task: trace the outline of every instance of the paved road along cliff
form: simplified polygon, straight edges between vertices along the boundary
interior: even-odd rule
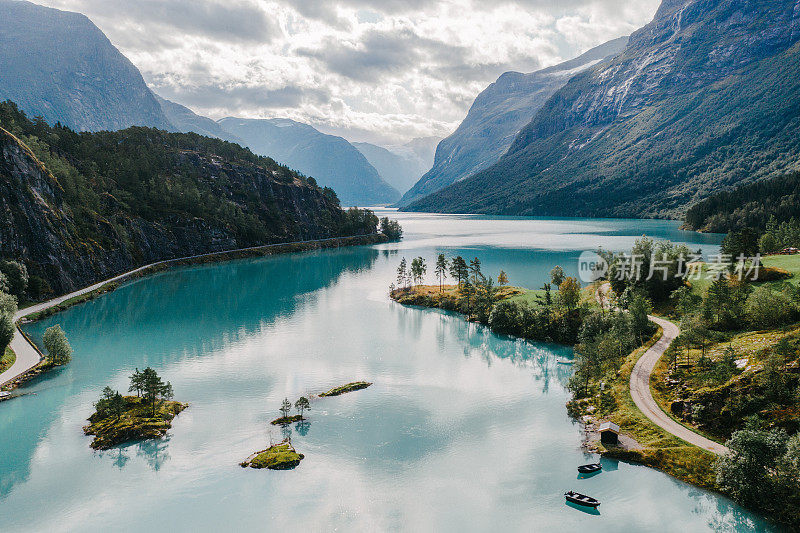
[[[355,235],[354,236],[291,242],[252,247],[198,255],[166,260],[142,266],[109,279],[45,302],[40,303],[20,310],[14,316],[15,322],[33,314],[58,305],[69,299],[89,293],[107,284],[125,279],[143,271],[159,265],[179,264],[184,262],[207,257],[256,252],[277,249],[290,245],[313,245],[331,243],[346,245],[371,244],[360,240],[383,234]],[[0,375],[0,387],[16,379],[30,370],[40,362],[42,355],[39,351],[21,332],[18,326],[9,347],[16,353],[16,359],[13,365]]]

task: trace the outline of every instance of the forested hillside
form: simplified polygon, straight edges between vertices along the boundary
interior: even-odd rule
[[[116,132],[78,133],[61,126],[52,127],[42,120],[30,121],[13,103],[7,102],[0,107],[0,258],[24,261],[33,277],[44,279],[54,293],[60,293],[154,261],[189,255],[263,244],[361,234],[376,232],[377,219],[371,212],[341,210],[336,194],[265,157],[260,157],[232,143],[191,134],[181,134],[136,127]]]
[[[685,225],[690,229],[723,233],[750,228],[761,230],[766,228],[772,218],[777,222],[786,222],[795,218],[800,218],[800,172],[787,175],[739,187],[731,191],[724,191],[713,195],[688,209],[685,218]]]

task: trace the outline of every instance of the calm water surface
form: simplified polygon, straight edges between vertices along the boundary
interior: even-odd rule
[[[113,293],[26,328],[37,340],[48,326],[60,322],[76,350],[69,366],[20,390],[31,395],[0,404],[0,531],[141,531],[270,530],[309,531],[353,530],[464,531],[510,530],[539,531],[743,531],[763,529],[758,519],[722,498],[691,487],[651,469],[605,460],[603,474],[579,481],[574,467],[591,459],[580,452],[581,431],[565,414],[565,387],[571,368],[555,363],[571,349],[502,337],[446,313],[401,307],[385,297],[400,258],[422,255],[431,262],[437,252],[480,257],[488,273],[504,268],[515,285],[541,286],[554,263],[576,273],[575,259],[583,249],[625,249],[641,234],[681,241],[714,253],[721,238],[678,231],[676,223],[651,221],[520,219],[399,214],[407,235],[402,243],[276,257],[175,270],[127,284]],[[94,453],[81,429],[104,385],[124,389],[132,369],[150,365],[173,384],[177,399],[191,404],[176,420],[167,440],[137,444]],[[281,430],[269,425],[282,399],[309,395],[358,378],[375,382],[370,389],[334,398],[312,400],[309,425],[291,428],[293,443],[307,457],[295,471],[277,472],[242,469],[237,464],[252,452],[282,438]],[[603,502],[598,516],[565,505],[562,493],[571,488],[596,496]]]

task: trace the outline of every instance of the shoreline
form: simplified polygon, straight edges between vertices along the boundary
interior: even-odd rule
[[[567,403],[567,414],[581,426],[581,448],[588,452],[597,453],[601,456],[630,462],[653,468],[681,481],[703,489],[719,492],[709,477],[708,470],[714,454],[671,433],[657,424],[641,410],[632,396],[630,383],[634,367],[655,345],[666,341],[662,325],[650,319],[658,328],[652,336],[629,354],[621,372],[621,378],[614,389],[618,407],[602,417],[598,409],[586,411],[590,404],[585,402],[580,408],[573,395]],[[596,439],[596,425],[607,420],[617,423],[621,426],[620,438],[622,446],[607,448]],[[403,295],[399,290],[389,298],[397,304],[425,309],[442,309],[453,312],[468,321],[465,314],[458,311],[445,309],[434,302],[419,298],[412,302],[402,300]],[[548,342],[524,337],[516,337],[531,342]],[[507,335],[493,330],[496,334]],[[560,344],[564,346],[575,346],[567,344]]]
[[[37,321],[117,289],[119,282],[126,282],[177,267],[192,265],[217,263],[235,260],[345,247],[379,244],[389,242],[388,237],[381,233],[372,234],[271,244],[203,254],[159,261],[138,267],[108,279],[46,301],[34,304],[19,310],[14,318],[16,328],[10,346],[16,355],[16,360],[12,366],[0,375],[0,390],[9,392],[29,380],[50,369],[41,367],[46,358],[33,341],[22,330],[21,325]]]
[[[641,346],[629,354],[622,366],[618,380],[609,384],[608,391],[614,398],[616,406],[605,413],[597,404],[586,399],[568,401],[568,412],[581,426],[584,437],[582,448],[602,456],[634,463],[649,467],[696,487],[722,494],[714,481],[711,466],[716,454],[674,435],[651,420],[639,407],[631,394],[630,382],[634,367],[653,347],[664,339],[664,329],[659,325],[658,330]],[[620,425],[620,446],[607,446],[601,443],[597,435],[591,431],[593,427],[603,421],[609,421]]]

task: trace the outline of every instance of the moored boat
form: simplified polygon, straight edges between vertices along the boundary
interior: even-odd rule
[[[596,499],[592,497],[572,491],[568,491],[570,492],[563,493],[567,501],[580,505],[595,508],[600,505],[600,502]]]
[[[579,473],[583,473],[585,474],[598,472],[602,469],[602,465],[599,463],[593,463],[595,464],[590,464],[578,466],[577,469]]]

